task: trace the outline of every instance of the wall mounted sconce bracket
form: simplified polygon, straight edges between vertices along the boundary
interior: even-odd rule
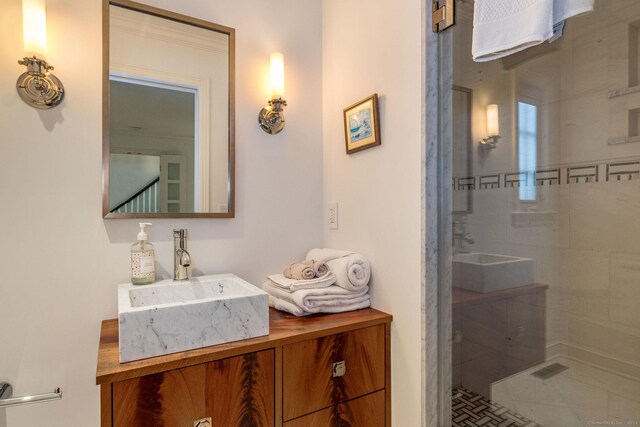
[[[496,135],[494,136],[490,136],[481,140],[479,143],[479,150],[482,152],[496,148],[496,146],[500,137],[500,135]]]
[[[23,101],[34,108],[43,109],[48,109],[53,108],[61,103],[64,97],[64,88],[60,80],[50,72],[54,68],[45,61],[34,56],[32,57],[25,57],[17,62],[27,67],[27,71],[19,77],[16,85],[18,93]]]
[[[277,134],[283,130],[285,122],[283,111],[285,106],[287,106],[287,102],[281,98],[275,98],[269,101],[268,100],[268,105],[260,111],[258,119],[261,129],[270,134]]]

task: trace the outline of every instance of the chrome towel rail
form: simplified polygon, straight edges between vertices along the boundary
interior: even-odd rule
[[[55,388],[53,392],[19,397],[12,397],[13,391],[11,384],[4,382],[0,382],[0,408],[43,402],[62,399],[62,392],[60,388]]]

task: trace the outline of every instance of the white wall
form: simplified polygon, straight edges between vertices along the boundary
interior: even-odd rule
[[[323,0],[323,80],[324,202],[339,201],[339,230],[324,230],[324,246],[343,248],[360,252],[371,260],[373,271],[371,288],[373,307],[393,313],[392,334],[392,373],[393,425],[398,426],[419,426],[421,417],[421,259],[421,215],[420,211],[421,169],[421,2],[405,0],[391,2],[379,0]],[[343,109],[375,92],[379,94],[382,145],[350,155],[345,154]]]
[[[49,58],[66,88],[66,99],[58,109],[40,112],[21,102],[13,84],[24,68],[16,63],[22,54],[20,0],[3,0],[0,6],[0,82],[0,169],[0,188],[3,274],[0,280],[0,379],[12,381],[16,395],[43,392],[61,386],[65,397],[59,402],[0,410],[0,423],[11,427],[52,426],[97,426],[99,421],[98,387],[94,385],[97,348],[101,320],[116,317],[116,284],[129,280],[129,247],[137,232],[136,220],[102,220],[101,215],[101,1],[48,0]],[[236,123],[236,219],[227,220],[155,220],[149,236],[156,245],[159,265],[166,275],[172,270],[171,228],[184,225],[190,232],[190,248],[196,268],[201,273],[233,272],[255,283],[292,260],[302,257],[308,248],[321,244],[322,140],[321,3],[313,0],[298,0],[237,2],[233,0],[207,1],[146,0],[150,4],[237,28]],[[260,131],[256,116],[269,97],[266,85],[269,52],[276,50],[285,52],[287,79],[287,127],[276,137]]]

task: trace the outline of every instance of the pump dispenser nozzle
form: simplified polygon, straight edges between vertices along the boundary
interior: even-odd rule
[[[146,241],[148,240],[148,236],[145,230],[146,227],[152,225],[152,223],[139,223],[140,229],[140,231],[137,236],[138,241]]]

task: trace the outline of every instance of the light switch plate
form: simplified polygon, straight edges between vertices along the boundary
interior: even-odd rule
[[[334,201],[332,202],[328,202],[328,219],[327,217],[328,224],[328,228],[331,229],[338,229],[338,203]]]

